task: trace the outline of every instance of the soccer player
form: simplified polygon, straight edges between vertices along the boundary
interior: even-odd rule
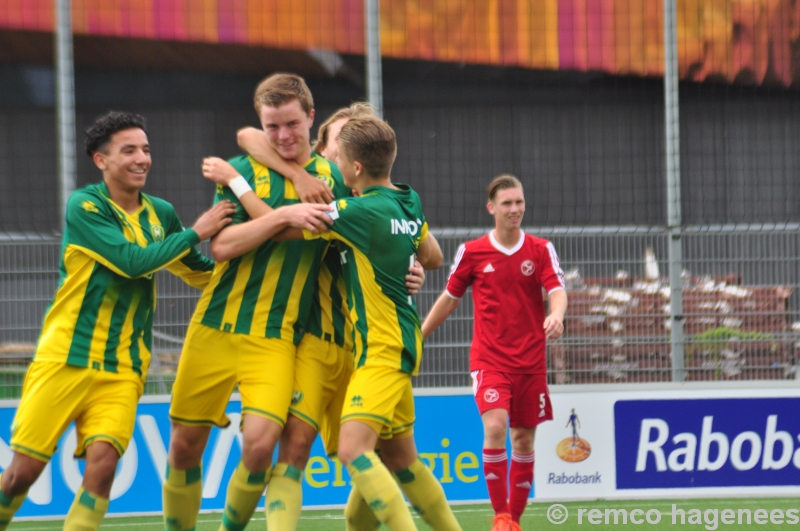
[[[334,240],[327,249],[314,290],[314,303],[305,326],[306,334],[298,347],[295,369],[294,393],[288,419],[280,441],[278,458],[268,490],[266,503],[268,527],[284,530],[295,529],[299,520],[302,503],[302,491],[299,477],[309,458],[312,444],[319,430],[328,455],[335,455],[337,450],[341,410],[353,363],[353,329],[347,305],[347,294],[344,289],[339,254]],[[238,135],[240,146],[255,158],[285,174],[292,174],[296,183],[306,171],[295,162],[283,160],[270,145],[264,132],[246,127]],[[339,130],[352,117],[374,115],[368,104],[356,103],[337,111],[320,126],[318,139],[312,150],[329,159],[337,159]],[[209,158],[203,164],[204,177],[226,186],[239,175],[232,166],[221,159]],[[425,278],[418,261],[406,277],[406,285],[411,295],[417,293]],[[365,529],[374,530],[375,519],[368,507],[357,516],[351,506],[348,516],[355,520]],[[253,218],[268,214],[269,208],[259,201],[247,203],[248,213]],[[362,502],[361,498],[354,489],[353,502]]]
[[[557,339],[563,332],[563,321],[567,306],[567,297],[556,251],[549,241],[523,233],[521,226],[525,205],[523,189],[519,180],[509,175],[500,175],[489,184],[487,209],[495,220],[495,228],[489,235],[460,245],[445,289],[422,324],[423,335],[427,338],[458,306],[468,287],[472,284],[474,307],[474,333],[470,357],[470,367],[476,401],[484,427],[484,472],[495,516],[494,530],[519,529],[519,520],[525,508],[533,480],[534,453],[533,444],[536,427],[540,422],[553,419],[546,379],[546,339]],[[511,428],[512,459],[509,479],[506,440],[509,423]],[[546,317],[541,288],[547,290],[551,312]]]
[[[203,288],[210,279],[213,262],[203,256],[193,247],[226,226],[234,209],[230,202],[221,202],[200,217],[192,228],[185,231],[171,204],[141,192],[152,164],[144,119],[136,114],[111,112],[99,118],[86,133],[86,152],[103,174],[103,182],[75,191],[68,201],[61,254],[59,287],[45,317],[35,356],[25,378],[23,393],[12,428],[13,459],[0,478],[0,528],[4,530],[55,451],[57,442],[70,423],[75,420],[78,439],[76,457],[86,459],[85,477],[66,518],[64,530],[97,530],[106,511],[117,464],[126,449],[134,429],[136,405],[142,393],[151,355],[153,315],[156,303],[154,271],[165,268],[196,288]]]
[[[245,155],[230,160],[239,176],[227,187],[217,186],[217,200],[230,199],[238,208],[232,224],[216,236],[210,246],[217,262],[209,285],[204,291],[190,325],[177,374],[170,413],[172,424],[167,477],[163,487],[165,525],[168,530],[185,531],[194,529],[202,497],[201,459],[212,425],[228,426],[225,408],[236,384],[242,397],[243,456],[229,483],[221,529],[242,530],[252,515],[271,475],[275,478],[294,474],[293,470],[271,470],[272,453],[285,424],[293,390],[296,347],[304,335],[304,321],[311,308],[313,286],[325,246],[314,242],[275,242],[269,238],[287,226],[317,231],[326,229],[328,205],[300,203],[294,184],[278,173]],[[277,73],[258,84],[254,98],[255,107],[271,145],[283,159],[294,161],[335,189],[340,196],[348,192],[337,169],[325,159],[311,152],[309,136],[314,115],[312,95],[301,77]],[[267,215],[250,220],[243,206],[260,202],[271,210]]]
[[[391,470],[402,484],[414,483],[417,488],[406,491],[412,503],[435,529],[460,529],[446,501],[443,490],[427,467],[419,460],[413,438],[414,406],[411,377],[417,374],[422,352],[422,338],[415,302],[407,293],[404,278],[408,266],[416,257],[427,270],[441,266],[442,254],[434,238],[430,236],[418,196],[409,186],[391,183],[390,171],[396,154],[395,134],[389,125],[374,116],[352,118],[343,125],[339,137],[339,163],[346,182],[359,196],[336,201],[331,215],[333,222],[330,232],[284,231],[279,237],[337,240],[356,333],[355,370],[347,388],[342,416],[338,455],[347,468],[356,487],[379,521],[394,531],[416,529]],[[379,438],[384,465],[374,451]]]

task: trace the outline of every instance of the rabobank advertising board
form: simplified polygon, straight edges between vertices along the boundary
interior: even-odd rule
[[[704,389],[691,385],[637,386],[632,391],[594,386],[570,390],[555,389],[552,395],[555,422],[537,431],[535,481],[537,498],[547,500],[757,495],[770,496],[800,496],[800,386],[776,383],[761,388],[758,381],[747,388],[723,387]]]
[[[535,441],[535,480],[531,495],[541,501],[753,495],[800,497],[800,387],[777,383],[767,387],[701,389],[692,385],[628,386],[556,386],[550,389],[555,420],[538,426]],[[482,469],[482,426],[469,389],[420,391],[415,397],[417,412],[416,439],[421,458],[434,472],[451,502],[489,501]],[[138,410],[133,440],[119,465],[108,514],[161,513],[161,488],[165,475],[170,432],[168,397],[143,397]],[[17,515],[21,517],[65,516],[82,481],[83,463],[72,457],[76,442],[73,426],[61,440],[57,451]],[[231,427],[213,430],[203,460],[203,510],[219,510],[223,507],[227,483],[241,456],[241,436],[238,429],[240,403],[235,399],[227,406]],[[351,488],[348,473],[337,460],[328,458],[317,440],[303,476],[303,502],[306,507],[344,506]],[[9,430],[17,402],[0,401],[0,470],[10,464]]]

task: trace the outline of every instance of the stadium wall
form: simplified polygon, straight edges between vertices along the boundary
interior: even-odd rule
[[[395,62],[386,65],[384,85],[386,117],[398,132],[399,151],[394,173],[397,181],[407,182],[420,192],[432,227],[473,227],[485,224],[484,187],[493,176],[506,171],[520,176],[528,189],[527,222],[534,226],[664,225],[666,215],[663,164],[663,91],[660,80],[585,74],[551,74],[474,68],[465,74],[449,66],[430,66],[434,75],[412,74],[425,66]],[[800,140],[800,101],[796,90],[707,84],[681,85],[681,136],[682,204],[684,224],[759,223],[800,221],[800,153],[794,148]],[[183,73],[82,71],[76,75],[78,140],[95,117],[112,107],[138,111],[148,117],[154,164],[146,190],[175,204],[183,220],[189,224],[210,202],[212,187],[201,179],[198,169],[202,157],[214,154],[225,158],[238,153],[233,134],[241,125],[258,125],[249,101],[258,77]],[[47,102],[48,81],[52,89],[52,71],[0,67],[4,85],[27,87],[13,93],[24,101],[0,102],[0,233],[21,232],[54,233],[60,226],[56,205],[56,146],[52,101]],[[363,97],[359,88],[340,80],[311,79],[311,88],[317,96],[317,124],[336,108]],[[88,157],[78,152],[78,185],[95,181],[99,176]]]

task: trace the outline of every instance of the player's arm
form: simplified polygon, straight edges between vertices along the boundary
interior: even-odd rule
[[[421,328],[423,337],[427,339],[430,334],[444,322],[460,304],[460,300],[453,297],[445,290],[440,296],[428,314],[423,323]]]
[[[568,301],[565,289],[561,288],[556,289],[548,294],[550,313],[545,319],[543,325],[547,339],[557,339],[563,334],[564,328],[563,323],[567,308]]]
[[[442,266],[443,258],[443,254],[439,245],[433,234],[426,230],[427,235],[422,241],[417,252],[417,258],[425,270],[435,270]]]
[[[219,185],[229,187],[231,182],[236,178],[240,177],[240,173],[228,162],[218,157],[205,157],[202,163],[202,173],[205,178]],[[246,190],[238,196],[238,200],[250,217],[254,219],[262,216],[274,210],[257,196],[248,183]]]
[[[206,257],[198,251],[196,247],[192,247],[188,253],[180,259],[169,264],[166,269],[171,273],[177,276],[189,285],[198,289],[204,289],[210,281],[214,265],[214,261]],[[176,213],[172,210],[169,215],[171,219],[168,230],[168,234],[183,232],[184,228]]]
[[[98,208],[92,201],[93,196],[78,193],[73,195],[68,204],[67,213],[67,225],[72,245],[121,276],[135,278],[146,276],[185,256],[196,244],[214,235],[223,227],[230,223],[229,217],[234,211],[233,205],[228,201],[219,202],[200,216],[191,229],[168,235],[163,241],[150,244],[145,248],[128,241],[120,230],[115,214]]]
[[[289,226],[299,230],[299,238],[281,238],[285,239],[303,239],[302,229],[315,233],[327,230],[331,220],[328,214],[330,206],[311,203],[301,203],[279,208],[261,217],[240,224],[232,225],[221,231],[211,242],[211,251],[216,261],[227,261],[242,255],[256,248],[270,238],[278,240],[274,237]]]
[[[275,170],[293,183],[300,199],[304,202],[327,204],[334,200],[333,192],[325,182],[312,176],[302,167],[294,161],[288,161],[284,159],[272,148],[264,131],[251,127],[244,127],[237,132],[237,141],[240,147],[260,163]]]

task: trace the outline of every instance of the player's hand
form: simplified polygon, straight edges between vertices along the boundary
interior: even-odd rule
[[[315,234],[328,231],[333,222],[329,213],[332,211],[332,207],[326,204],[306,203],[300,203],[294,205],[283,207],[279,209],[285,217],[285,220],[290,227],[308,230]]]
[[[234,167],[226,161],[218,157],[205,157],[202,163],[202,173],[205,178],[217,184],[226,186],[235,178],[240,174]]]
[[[425,272],[420,262],[415,260],[414,266],[408,267],[409,274],[405,276],[406,286],[410,295],[416,295],[421,289],[425,280]]]
[[[564,328],[563,324],[563,320],[555,316],[551,315],[545,318],[543,327],[546,335],[546,339],[558,339],[563,334]]]
[[[200,216],[192,227],[198,235],[202,241],[207,239],[215,235],[223,228],[232,222],[231,217],[235,212],[236,208],[230,201],[224,200],[216,204]]]
[[[312,176],[305,171],[299,171],[295,176],[293,183],[301,200],[306,203],[328,204],[334,200],[333,192],[326,182],[321,179],[316,178]]]

